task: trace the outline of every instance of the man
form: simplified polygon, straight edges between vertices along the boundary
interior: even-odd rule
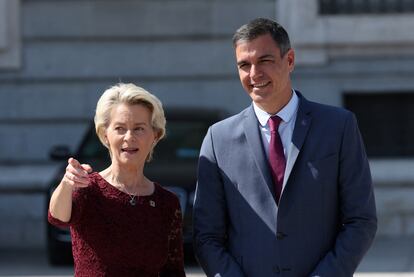
[[[354,115],[349,111],[308,101],[297,91],[292,89],[290,75],[294,68],[295,55],[286,32],[279,24],[267,19],[255,19],[237,30],[233,38],[239,76],[243,87],[252,99],[252,105],[238,114],[210,127],[202,145],[199,162],[197,192],[194,207],[194,241],[197,258],[208,276],[235,277],[241,276],[256,277],[281,276],[352,276],[363,256],[372,243],[377,227],[375,203],[368,161]]]

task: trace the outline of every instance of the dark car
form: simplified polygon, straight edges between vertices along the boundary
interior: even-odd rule
[[[166,110],[167,126],[167,136],[156,146],[152,161],[145,166],[144,173],[149,179],[176,193],[179,198],[183,215],[183,228],[184,248],[186,252],[191,249],[192,237],[192,208],[196,183],[196,175],[198,158],[200,146],[209,126],[225,117],[222,111],[216,110],[184,109]],[[64,174],[68,157],[73,156],[82,163],[90,164],[94,171],[100,171],[109,166],[110,160],[108,151],[101,143],[96,135],[93,122],[90,125],[77,150],[71,153],[67,146],[54,146],[50,153],[51,158],[55,160],[64,160],[63,166],[52,182],[48,191],[46,208],[53,191],[60,181]],[[47,241],[49,261],[53,264],[63,264],[72,261],[70,229],[63,229],[47,224]]]

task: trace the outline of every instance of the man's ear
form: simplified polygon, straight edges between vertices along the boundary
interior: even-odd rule
[[[289,72],[292,72],[294,70],[295,62],[295,53],[293,49],[292,47],[291,50],[290,48],[286,54],[287,56],[288,66],[289,68]]]

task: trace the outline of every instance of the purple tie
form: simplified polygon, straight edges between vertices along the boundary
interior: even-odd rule
[[[277,204],[279,204],[279,200],[281,195],[283,184],[284,173],[286,165],[286,161],[281,140],[278,132],[278,128],[281,121],[281,118],[277,116],[272,116],[268,121],[270,129],[271,135],[269,149],[269,161],[274,184],[275,188],[276,200]]]

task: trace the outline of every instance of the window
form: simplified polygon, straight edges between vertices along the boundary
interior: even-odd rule
[[[410,157],[414,156],[414,114],[412,110],[414,106],[414,93],[392,92],[388,93],[346,93],[344,96],[344,104],[346,108],[354,112],[358,120],[359,127],[366,146],[367,153],[369,157],[385,157],[389,158],[398,157]]]
[[[19,18],[20,1],[10,0],[0,0],[0,69],[14,69],[20,67],[20,16]]]
[[[414,12],[414,1],[410,0],[343,0],[319,0],[319,10],[320,14],[324,15],[341,14],[380,14],[401,13],[405,13]]]

